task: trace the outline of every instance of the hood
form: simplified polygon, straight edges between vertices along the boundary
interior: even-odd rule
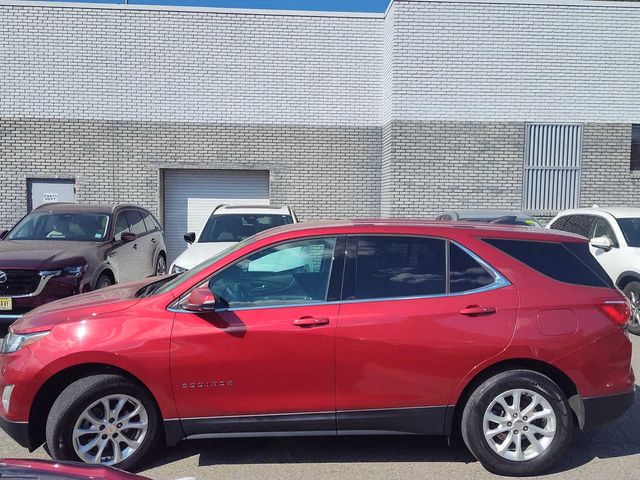
[[[83,257],[85,253],[97,247],[101,243],[89,242],[46,240],[2,240],[0,244],[0,268],[13,268],[42,270],[53,269],[76,264],[86,263]]]
[[[224,250],[236,244],[238,242],[210,242],[206,243],[193,243],[172,263],[183,268],[190,269],[201,263]]]
[[[141,300],[135,296],[136,292],[146,285],[153,282],[156,278],[147,278],[136,282],[121,284],[91,292],[62,299],[43,305],[29,312],[12,324],[11,329],[14,333],[26,333],[47,330],[59,323],[91,318],[101,314],[109,313],[126,310]]]

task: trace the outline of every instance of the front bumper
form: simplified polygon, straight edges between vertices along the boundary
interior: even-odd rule
[[[16,422],[10,421],[0,416],[0,427],[15,441],[23,447],[27,448],[31,451],[33,450],[30,439],[28,422]]]
[[[635,400],[635,388],[627,393],[587,398],[583,398],[583,403],[584,413],[582,429],[586,430],[606,424],[622,416],[633,404]]]

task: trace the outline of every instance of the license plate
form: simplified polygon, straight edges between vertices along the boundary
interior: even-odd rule
[[[12,310],[12,298],[3,297],[1,298],[0,299],[0,311]]]

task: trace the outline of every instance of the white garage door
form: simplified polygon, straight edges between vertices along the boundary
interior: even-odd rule
[[[269,205],[269,171],[221,170],[182,170],[166,169],[164,173],[164,222],[169,264],[187,247],[182,235],[188,232],[199,232],[215,207],[221,204],[252,204]]]

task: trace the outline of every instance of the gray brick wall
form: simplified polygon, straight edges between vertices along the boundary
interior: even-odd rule
[[[292,204],[302,219],[380,216],[380,129],[368,127],[254,126],[143,122],[120,122],[64,120],[0,119],[0,156],[2,160],[2,207],[0,211],[0,227],[9,227],[26,212],[26,183],[28,178],[55,177],[76,179],[78,201],[88,203],[135,202],[159,214],[159,171],[166,168],[262,169],[270,171],[271,197],[274,204]]]

